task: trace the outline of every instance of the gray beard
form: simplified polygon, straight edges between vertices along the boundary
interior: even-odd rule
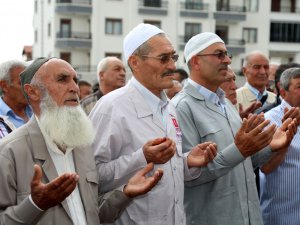
[[[41,114],[39,119],[40,125],[53,142],[60,146],[71,147],[69,148],[82,147],[91,145],[94,140],[95,134],[92,123],[80,106],[73,107],[71,106],[63,106],[59,107],[56,104],[48,93],[46,93],[41,102],[40,106],[41,110]]]

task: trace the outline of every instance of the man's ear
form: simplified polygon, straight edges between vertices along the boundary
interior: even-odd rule
[[[103,70],[102,72],[100,72],[98,76],[99,76],[100,81],[103,80],[104,74]]]
[[[7,89],[8,85],[7,81],[3,80],[0,80],[0,87],[4,93],[7,93]]]
[[[195,55],[191,57],[189,61],[190,66],[193,68],[195,69],[193,70],[200,70],[201,66],[200,60],[198,60],[199,57]]]
[[[286,95],[286,90],[280,87],[280,96],[284,99]]]
[[[31,101],[37,102],[35,101],[40,101],[41,97],[41,93],[39,89],[36,87],[29,84],[25,84],[24,86],[24,90],[27,95],[28,95],[28,99]]]
[[[136,55],[131,55],[128,60],[128,64],[130,68],[134,71],[135,71],[139,64],[139,61],[137,57],[140,57]]]

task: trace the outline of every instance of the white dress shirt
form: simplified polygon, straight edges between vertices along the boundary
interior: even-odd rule
[[[45,139],[48,151],[50,155],[59,176],[65,173],[76,173],[76,170],[74,164],[73,153],[73,149],[71,148],[67,148],[65,152],[66,153],[63,153],[44,131],[40,125],[39,122],[38,118],[36,117],[38,124]],[[87,225],[87,224],[85,216],[85,212],[78,187],[77,185],[76,187],[72,193],[66,198],[67,204],[70,211],[71,217],[73,221],[74,225]]]

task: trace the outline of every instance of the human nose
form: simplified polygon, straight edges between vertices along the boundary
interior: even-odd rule
[[[70,85],[70,90],[71,92],[75,92],[75,93],[79,94],[79,87],[76,81],[72,81]]]

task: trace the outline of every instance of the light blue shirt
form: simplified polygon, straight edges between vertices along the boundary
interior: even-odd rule
[[[284,160],[278,168],[269,174],[266,175],[260,172],[261,200],[261,207],[264,223],[266,225],[300,225],[300,129],[298,126],[297,131],[290,145]],[[284,108],[292,108],[286,101],[282,100],[282,104],[265,113],[265,118],[268,119],[278,127],[282,124],[281,120],[284,114]]]
[[[192,80],[193,79],[188,78],[188,82],[194,86],[197,90],[207,101],[211,102],[217,106],[220,110],[221,112],[225,113],[225,92],[220,88],[217,89],[216,93],[211,91],[208,89]]]
[[[252,86],[247,82],[246,82],[245,86],[249,88],[249,89],[256,97],[256,99],[260,101],[262,98],[264,96],[268,94],[266,88],[262,94],[255,88]]]
[[[17,128],[25,124],[27,122],[24,119],[15,114],[11,108],[4,102],[2,98],[0,98],[0,115],[6,116],[9,121],[13,123],[16,128]],[[25,110],[25,112],[28,118],[30,118],[31,117],[33,113],[31,107],[29,106],[27,106]]]

